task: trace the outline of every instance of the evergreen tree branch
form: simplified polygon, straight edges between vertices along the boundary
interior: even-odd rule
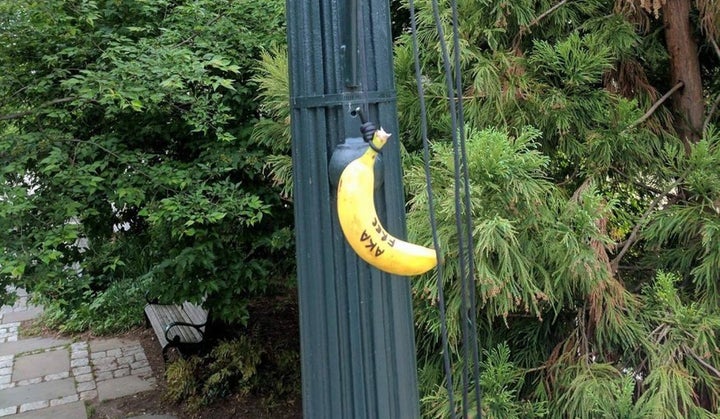
[[[631,232],[623,247],[613,260],[610,263],[613,275],[617,272],[620,261],[633,244],[637,241],[638,234],[640,229],[644,223],[663,199],[670,195],[674,189],[682,183],[684,179],[681,177],[671,184],[665,192],[655,197],[645,212],[638,221]]]
[[[24,111],[2,115],[0,115],[0,121],[5,120],[10,120],[19,119],[32,114],[38,111],[42,108],[64,103],[71,102],[77,99],[77,97],[65,97],[63,98],[56,99],[42,103],[36,107],[32,109]]]
[[[679,201],[683,199],[680,195],[671,193],[667,193],[662,190],[638,181],[634,179],[623,171],[614,166],[611,166],[611,170],[624,178],[635,186],[655,194],[661,194],[665,193],[667,197],[672,199],[673,203]]]
[[[588,176],[583,182],[574,192],[570,199],[573,201],[578,202],[580,198],[580,195],[590,186],[592,179]]]
[[[530,22],[526,25],[521,26],[515,38],[513,43],[514,45],[514,49],[518,49],[520,42],[525,34],[529,32],[532,27],[538,24],[545,18],[569,1],[567,0],[562,0],[557,3],[536,17]]]
[[[719,59],[720,57],[720,48],[715,40],[711,35],[709,38],[710,41],[713,46],[715,52]]]
[[[586,328],[587,326],[586,322],[587,304],[587,300],[583,305],[582,311],[579,312],[578,317],[578,331],[580,336],[581,342],[583,349],[584,360],[586,364],[590,364],[590,352],[589,341]]]
[[[650,109],[641,117],[628,126],[628,129],[633,128],[641,124],[651,117],[650,116],[668,99],[676,92],[684,86],[684,82],[680,81],[675,85],[656,102],[652,105]]]
[[[693,350],[686,345],[683,345],[683,348],[687,354],[691,355],[694,359],[709,371],[717,377],[720,378],[720,371],[708,363],[694,352]]]
[[[568,0],[561,0],[561,1],[554,5],[544,12],[531,21],[531,22],[523,28],[528,29],[533,26],[537,25],[540,21],[559,8],[566,3],[567,3]]]
[[[703,132],[705,132],[711,120],[713,115],[717,109],[720,104],[720,94],[718,94],[709,111],[704,122],[703,127]]]

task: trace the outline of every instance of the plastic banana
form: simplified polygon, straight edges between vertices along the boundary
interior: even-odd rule
[[[357,254],[369,264],[381,270],[392,274],[409,276],[422,274],[436,266],[437,258],[435,250],[407,242],[394,237],[382,226],[374,205],[374,164],[379,151],[391,136],[381,128],[375,132],[368,148],[362,156],[354,160],[343,170],[339,181],[337,199],[337,207],[340,224],[346,240]]]

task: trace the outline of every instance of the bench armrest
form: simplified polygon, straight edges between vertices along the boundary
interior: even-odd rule
[[[168,324],[165,328],[165,337],[168,342],[172,342],[174,341],[169,335],[170,330],[174,327],[192,327],[196,329],[204,339],[204,332],[201,328],[205,326],[207,322],[200,324],[195,324],[184,322],[173,322]],[[177,338],[179,335],[174,336]]]

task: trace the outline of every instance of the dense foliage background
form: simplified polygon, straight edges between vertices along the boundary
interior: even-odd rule
[[[720,6],[715,1],[563,1],[459,2],[459,31],[475,248],[480,348],[483,354],[481,384],[485,417],[506,418],[549,417],[616,418],[711,417],[718,414],[720,390],[720,314],[718,310],[720,267],[720,134],[718,130]],[[458,401],[462,383],[461,293],[458,276],[450,118],[438,36],[429,0],[417,0],[423,86],[429,106],[432,177],[441,244],[446,261],[444,282]],[[408,152],[405,161],[409,233],[412,241],[431,244],[421,147],[420,114],[410,34],[400,29],[407,10],[399,9],[393,22],[399,37],[395,51],[401,138]],[[424,416],[447,417],[447,410],[435,274],[413,279],[420,384]],[[264,56],[262,85],[267,117],[260,129],[280,135],[287,127],[285,75],[272,70],[286,65],[283,50]],[[289,162],[281,149],[271,160],[275,177],[290,190]],[[452,46],[450,2],[439,2],[446,42]]]
[[[483,407],[486,417],[570,417],[597,418],[715,417],[720,411],[720,288],[720,110],[720,3],[710,0],[466,1],[458,1],[475,254],[482,372]],[[287,69],[282,1],[0,1],[0,153],[3,181],[0,185],[0,285],[17,284],[41,295],[57,323],[70,330],[107,330],[139,321],[144,290],[168,300],[202,300],[225,323],[247,320],[246,301],[287,283],[293,266]],[[429,105],[432,174],[441,243],[447,262],[444,280],[454,369],[461,372],[460,294],[457,276],[449,118],[437,33],[429,0],[417,0],[423,79]],[[401,138],[404,142],[409,234],[414,242],[431,243],[420,153],[419,108],[405,8],[393,15]],[[428,418],[447,415],[434,274],[413,279],[422,409]],[[451,34],[448,1],[439,2],[446,35]]]
[[[204,300],[214,319],[225,322],[246,322],[248,299],[288,284],[292,269],[291,213],[263,172],[265,146],[249,140],[257,114],[253,66],[262,49],[284,41],[284,3],[280,1],[184,1],[155,0],[107,1],[0,1],[0,154],[3,180],[0,184],[0,285],[15,283],[41,295],[51,318],[68,330],[82,330],[88,327],[101,331],[127,327],[140,322],[145,290],[165,301]]]
[[[480,345],[483,349],[508,348],[507,373],[490,381],[494,369],[485,369],[483,406],[491,417],[714,417],[720,405],[718,281],[720,277],[720,134],[718,130],[720,5],[710,1],[588,1],[459,2],[462,67],[475,247]],[[429,1],[417,1],[424,84],[430,102],[433,181],[437,196],[441,241],[449,261],[458,254],[453,222],[452,153],[447,145],[449,122],[437,35]],[[434,280],[430,275],[414,282],[421,366],[426,412],[439,417],[446,414],[444,388],[436,386],[443,381]],[[403,35],[396,50],[400,116],[409,148],[419,143],[418,102],[412,64],[410,36]],[[408,167],[408,191],[411,196],[408,224],[416,241],[430,242],[423,171],[416,162]],[[456,265],[451,261],[446,266],[445,290],[451,315],[450,340],[455,353],[462,353],[459,327],[460,305]],[[441,18],[450,44],[451,16],[447,7]],[[669,100],[660,97],[676,88]]]

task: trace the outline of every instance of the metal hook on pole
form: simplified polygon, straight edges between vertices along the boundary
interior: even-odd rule
[[[376,131],[376,126],[371,122],[367,118],[362,108],[358,106],[353,112],[360,118],[361,124],[360,131],[362,135],[363,140],[368,143],[371,148],[377,152],[380,152],[380,149],[376,147],[372,140]]]

